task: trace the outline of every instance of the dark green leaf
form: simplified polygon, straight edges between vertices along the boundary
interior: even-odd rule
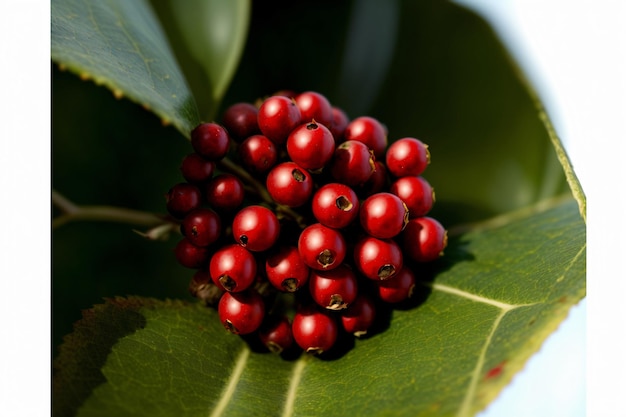
[[[87,79],[91,79],[110,88],[117,97],[125,96],[151,110],[166,123],[171,123],[188,138],[190,130],[199,122],[195,103],[158,22],[149,6],[142,0],[127,1],[123,0],[54,0],[51,4],[51,56],[55,62]]]
[[[242,339],[224,331],[213,309],[181,303],[136,299],[98,306],[83,319],[73,337],[68,339],[58,362],[83,370],[82,374],[66,368],[60,370],[55,381],[64,380],[64,390],[55,390],[55,402],[60,402],[88,381],[102,381],[80,407],[78,416],[187,416],[216,415],[232,416],[389,415],[470,416],[485,406],[515,374],[585,293],[585,229],[574,200],[561,200],[474,226],[454,238],[432,281],[424,281],[416,303],[390,311],[387,328],[355,343],[336,347],[336,354],[323,359],[305,355],[293,361],[268,353],[254,353]],[[95,344],[103,353],[110,349],[101,376],[90,354]],[[127,323],[128,316],[138,313],[144,318]]]

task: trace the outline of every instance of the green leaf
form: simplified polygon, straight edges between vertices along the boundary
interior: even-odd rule
[[[186,138],[199,120],[195,102],[159,24],[149,5],[143,0],[126,1],[122,0],[54,0],[51,4],[51,56],[54,61],[85,79],[90,79],[111,89],[117,98],[125,96],[149,109],[161,118],[164,123],[172,123]]]
[[[234,75],[245,45],[250,17],[251,4],[249,0],[193,0],[179,1],[153,1],[155,9],[159,15],[174,45],[188,79],[193,88],[203,119],[211,121]]]
[[[308,416],[312,415],[429,416],[469,416],[486,406],[567,314],[569,308],[585,295],[585,228],[573,199],[555,201],[477,225],[453,237],[448,251],[432,277],[423,282],[424,287],[415,303],[390,310],[387,327],[367,338],[338,347],[335,355],[321,358],[304,355],[295,360],[286,360],[275,354],[254,352],[240,337],[229,334],[222,327],[214,310],[195,304],[135,298],[111,301],[88,312],[64,346],[56,365],[64,365],[55,376],[55,405],[68,403],[70,398],[79,416],[219,416]],[[76,394],[87,385],[93,390],[89,396]],[[101,371],[102,352],[109,352]],[[55,415],[68,415],[57,408]],[[100,353],[93,357],[94,345]]]

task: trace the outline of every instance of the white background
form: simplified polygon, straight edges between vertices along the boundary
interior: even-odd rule
[[[539,92],[564,143],[587,196],[588,204],[588,240],[587,299],[572,311],[571,315],[499,397],[480,417],[544,417],[617,416],[624,411],[623,397],[626,393],[625,339],[626,315],[623,308],[626,291],[626,268],[623,263],[626,207],[624,166],[626,133],[626,105],[625,64],[626,34],[622,26],[626,20],[626,1],[528,0],[463,0],[458,3],[474,5],[491,20]],[[2,230],[0,237],[0,260],[3,268],[0,277],[2,340],[0,346],[0,402],[4,415],[19,416],[49,415],[50,405],[50,343],[51,339],[50,234],[50,10],[49,1],[23,0],[19,2],[2,2],[0,6],[0,46],[2,85],[0,92],[0,171]]]

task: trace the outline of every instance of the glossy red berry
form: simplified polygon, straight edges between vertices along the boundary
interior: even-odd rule
[[[301,232],[298,242],[298,249],[301,257],[307,266],[316,270],[330,270],[340,266],[345,257],[346,251],[346,243],[344,238],[340,231],[325,226],[319,223],[315,223],[307,227]]]
[[[193,153],[188,154],[183,160],[180,167],[182,175],[189,183],[199,184],[208,181],[212,176],[215,169],[215,163],[206,159],[194,151]]]
[[[298,345],[308,353],[319,354],[331,349],[337,340],[338,330],[338,325],[334,318],[327,313],[314,306],[307,306],[298,310],[294,316],[292,324],[292,330],[294,339]]]
[[[222,117],[222,124],[228,132],[231,138],[237,142],[240,142],[250,136],[260,133],[257,120],[258,110],[254,105],[244,102],[236,103],[227,108]]]
[[[344,132],[349,122],[349,119],[346,113],[340,108],[332,106],[332,118],[333,120],[330,129],[333,136],[336,144],[341,144],[344,140]]]
[[[287,152],[291,160],[303,168],[310,170],[317,170],[322,168],[332,157],[335,150],[335,142],[331,132],[327,127],[316,121],[312,120],[297,127],[290,133],[286,143]]]
[[[420,176],[430,162],[430,154],[428,150],[428,146],[417,139],[413,138],[402,138],[391,144],[388,149],[385,157],[386,165],[390,173],[395,177],[414,176]]]
[[[335,149],[330,165],[330,171],[333,178],[338,182],[351,186],[358,186],[363,184],[368,180],[375,170],[375,162],[373,154],[370,150],[364,143],[356,141],[345,141]]]
[[[388,303],[396,303],[404,301],[412,296],[416,281],[414,273],[406,267],[404,267],[391,279],[379,281],[377,286],[378,294],[381,300]]]
[[[346,310],[342,312],[341,319],[342,326],[346,332],[353,334],[358,337],[365,335],[375,320],[376,314],[375,306],[372,300],[368,297],[364,295],[359,295],[356,299]]]
[[[202,123],[192,130],[191,135],[191,145],[196,152],[211,161],[217,161],[222,159],[228,151],[230,143],[230,139],[227,132],[221,125],[214,123]]]
[[[221,321],[225,328],[234,334],[243,335],[252,333],[258,329],[262,324],[265,313],[265,306],[262,297],[257,293],[253,291],[247,291],[242,293],[224,293],[220,299],[218,306],[218,313]]]
[[[211,207],[219,211],[224,212],[230,211],[239,207],[243,202],[245,195],[244,185],[240,179],[234,175],[225,173],[216,176],[210,180],[206,187],[206,198]]]
[[[213,254],[210,261],[209,268],[209,272],[214,283],[224,290],[231,292],[240,292],[245,290],[250,287],[256,278],[257,266],[254,256],[248,250],[237,244],[231,244],[223,247]]]
[[[274,287],[281,291],[288,292],[292,292],[296,291],[305,285],[308,281],[310,269],[304,262],[301,257],[296,246],[283,246],[268,256],[265,265],[265,269],[268,280]]]
[[[358,217],[360,204],[356,193],[348,185],[337,183],[328,183],[319,188],[312,198],[312,208],[313,214],[319,223],[332,228],[344,228],[354,221]]]
[[[198,208],[189,213],[183,220],[181,224],[181,232],[190,242],[197,246],[208,246],[215,242],[219,238],[221,231],[221,224],[220,217],[212,210],[205,208]]]
[[[166,210],[173,216],[180,219],[184,218],[187,214],[201,205],[202,199],[202,195],[200,189],[194,185],[187,183],[180,183],[173,186],[165,195],[166,201]]]
[[[393,239],[379,239],[367,236],[358,240],[354,248],[354,262],[360,272],[368,278],[375,280],[384,280],[393,279],[394,275],[403,267],[403,255],[400,247]]]
[[[257,122],[262,133],[276,144],[284,144],[290,132],[301,123],[301,113],[299,108],[293,100],[284,96],[272,96],[264,100],[258,111]]]
[[[381,159],[384,157],[387,144],[387,133],[385,127],[375,118],[367,116],[362,116],[351,121],[346,127],[344,133],[345,140],[355,140],[366,144],[374,153],[376,158]]]
[[[262,324],[258,331],[260,340],[271,352],[279,354],[288,349],[292,346],[294,342],[291,324],[286,316],[281,316],[277,317],[273,317]]]
[[[409,221],[403,233],[402,239],[404,251],[414,260],[420,262],[429,262],[438,259],[443,253],[443,251],[447,245],[447,232],[440,222],[433,218],[425,216],[413,219]]]
[[[234,239],[242,246],[251,251],[264,251],[272,247],[279,237],[280,229],[279,221],[274,212],[267,208],[259,205],[251,205],[240,210],[234,217],[232,225],[232,231]]]
[[[369,178],[362,186],[357,189],[359,194],[365,197],[365,198],[377,193],[382,192],[387,188],[387,182],[388,178],[387,174],[387,170],[383,163],[379,161],[375,161],[375,169]]]
[[[186,238],[182,238],[177,244],[174,250],[175,256],[178,262],[183,266],[189,268],[200,268],[204,266],[208,260],[210,255],[207,248],[194,245]]]
[[[331,270],[324,271],[312,270],[309,277],[309,291],[314,301],[320,306],[330,310],[342,310],[348,307],[354,301],[357,296],[358,292],[357,278],[353,271],[345,263]]]
[[[272,198],[276,203],[286,205],[290,207],[299,207],[303,205],[310,199],[313,189],[313,179],[307,170],[292,162],[285,162],[275,166],[268,174],[266,181],[266,188]]]
[[[420,176],[408,176],[399,178],[393,182],[390,188],[390,192],[398,196],[406,205],[409,211],[409,217],[412,218],[425,216],[431,209],[435,200],[433,189],[426,179]]]
[[[244,140],[239,147],[239,155],[244,166],[252,173],[265,173],[277,163],[278,157],[278,152],[274,143],[266,137],[262,135],[253,135]]]
[[[325,96],[317,92],[312,91],[308,91],[299,94],[295,97],[295,101],[301,112],[301,119],[302,123],[307,123],[314,119],[317,122],[322,124],[328,128],[332,125],[333,117],[331,104]]]
[[[399,234],[404,228],[409,218],[409,213],[406,206],[399,197],[393,194],[385,192],[381,192],[372,195],[363,202],[360,209],[360,222],[363,230],[371,236],[383,239],[387,238],[391,238]]]

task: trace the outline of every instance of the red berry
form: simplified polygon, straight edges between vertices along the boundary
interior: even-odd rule
[[[225,328],[231,332],[240,335],[249,334],[257,330],[261,326],[265,313],[265,308],[263,300],[258,293],[251,291],[247,291],[242,293],[224,293],[220,299],[218,306],[218,313],[221,321]]]
[[[191,133],[191,145],[196,152],[211,161],[217,161],[222,159],[228,151],[230,142],[228,134],[224,128],[218,124],[214,123],[204,123],[197,126]]]
[[[212,176],[215,169],[215,163],[206,159],[197,153],[194,152],[187,155],[182,161],[180,169],[183,176],[188,182],[196,184],[208,181]]]
[[[349,122],[349,119],[346,113],[340,108],[336,107],[332,107],[332,116],[333,120],[330,129],[337,144],[344,142],[344,132]]]
[[[321,187],[314,195],[312,201],[312,208],[313,214],[320,224],[334,228],[343,228],[349,225],[359,215],[359,201],[357,195],[351,188],[346,185],[338,183],[328,183]]]
[[[376,158],[381,159],[384,157],[386,146],[387,148],[387,133],[385,128],[377,119],[367,116],[362,116],[351,121],[346,127],[344,133],[345,140],[355,140],[366,144],[374,153]]]
[[[413,138],[402,138],[391,144],[386,153],[386,165],[390,173],[396,177],[413,176],[420,176],[430,162],[430,154],[428,150],[428,146],[417,139]]]
[[[364,184],[370,177],[375,169],[374,156],[367,146],[361,142],[355,141],[345,141],[335,149],[330,167],[332,177],[338,182],[351,186],[358,186]]]
[[[262,343],[272,352],[278,354],[290,348],[294,342],[291,324],[286,316],[281,316],[279,317],[274,317],[271,319],[266,321],[259,329],[259,337]]]
[[[304,262],[301,257],[297,248],[293,246],[284,246],[275,252],[269,255],[266,260],[265,267],[266,274],[269,281],[274,287],[282,291],[289,292],[294,292],[308,282],[310,268]]]
[[[396,242],[390,239],[379,239],[367,236],[358,240],[354,248],[354,262],[360,272],[368,278],[375,280],[385,280],[392,279],[397,272],[403,267],[403,257],[401,248]]]
[[[317,354],[327,351],[332,348],[336,341],[338,333],[338,325],[334,318],[327,313],[319,310],[316,306],[310,306],[299,309],[294,316],[292,324],[292,330],[294,339],[298,345],[308,353]]]
[[[403,233],[403,250],[414,260],[420,262],[429,262],[438,259],[443,253],[443,251],[447,245],[447,232],[441,224],[436,219],[429,217],[418,217],[410,220],[407,225]]]
[[[359,295],[353,303],[344,311],[342,313],[341,319],[343,328],[346,332],[351,333],[358,337],[365,335],[373,323],[376,315],[375,306],[371,299],[363,295]]]
[[[221,224],[220,217],[212,210],[204,208],[198,208],[188,214],[183,220],[181,224],[181,232],[190,242],[197,246],[208,246],[215,242],[219,237],[221,232]]]
[[[402,177],[393,182],[390,188],[390,192],[398,196],[406,205],[409,211],[409,217],[412,218],[425,216],[431,209],[435,200],[434,195],[434,191],[430,184],[421,176],[409,176]]]
[[[209,252],[207,248],[194,245],[186,238],[184,238],[178,242],[174,250],[175,256],[178,262],[183,266],[189,268],[202,268],[208,260],[209,256]]]
[[[253,173],[265,173],[276,164],[278,157],[278,153],[275,144],[265,136],[261,135],[253,135],[244,140],[239,147],[239,155],[244,166]]]
[[[242,102],[234,104],[227,108],[222,117],[222,123],[230,135],[236,142],[240,142],[250,136],[261,133],[260,132],[257,121],[258,110],[253,104]]]
[[[266,188],[272,198],[276,203],[286,205],[290,207],[298,207],[304,205],[309,199],[313,190],[313,180],[307,170],[292,162],[285,162],[275,166],[268,174],[266,181]]]
[[[319,223],[315,223],[307,227],[301,232],[298,242],[298,249],[301,257],[307,266],[316,270],[329,270],[338,267],[344,261],[346,250],[346,245],[344,237],[338,230],[327,227]]]
[[[408,221],[409,215],[408,209],[399,197],[390,193],[382,192],[369,196],[362,204],[360,210],[360,223],[365,232],[374,237],[383,239],[387,238],[391,238],[399,234],[404,228]]]
[[[199,188],[194,185],[187,183],[179,183],[172,187],[165,196],[166,200],[166,210],[173,216],[180,219],[184,218],[187,214],[201,205],[202,195]]]
[[[314,120],[328,128],[332,125],[333,117],[331,104],[325,96],[317,92],[312,91],[308,91],[299,94],[295,97],[295,101],[301,112],[301,121],[304,123]]]
[[[378,282],[378,294],[381,300],[388,303],[397,303],[405,300],[411,297],[415,286],[416,280],[414,273],[406,267],[404,267],[398,271],[392,279],[384,280]]]
[[[383,163],[379,161],[375,161],[375,169],[369,178],[362,186],[357,189],[357,192],[361,195],[367,197],[385,190],[387,185],[387,170]]]
[[[215,252],[211,258],[209,266],[209,272],[214,283],[224,290],[231,292],[240,292],[245,290],[250,287],[256,278],[257,266],[256,261],[251,252],[241,246],[236,244],[226,246]]]
[[[284,144],[289,134],[295,127],[301,123],[301,111],[293,100],[284,96],[271,96],[265,100],[259,108],[257,117],[258,125],[262,133],[276,144]]]
[[[335,144],[334,139],[329,129],[325,126],[315,121],[311,121],[295,128],[290,134],[286,143],[287,152],[291,160],[302,167],[309,170],[317,170],[323,167],[332,157],[335,150]]]
[[[244,186],[241,180],[234,175],[225,173],[216,176],[206,185],[206,192],[207,200],[210,205],[217,210],[223,212],[227,212],[238,208],[243,202],[245,194]]]
[[[251,205],[240,210],[236,215],[232,224],[232,231],[234,239],[242,246],[251,251],[263,251],[268,249],[273,246],[279,236],[280,229],[280,225],[276,216],[272,211],[265,207],[257,205]]]
[[[341,310],[346,308],[354,301],[357,296],[358,291],[356,274],[345,264],[343,264],[338,267],[331,270],[323,271],[312,270],[309,277],[309,291],[314,301],[319,305],[330,310]]]

